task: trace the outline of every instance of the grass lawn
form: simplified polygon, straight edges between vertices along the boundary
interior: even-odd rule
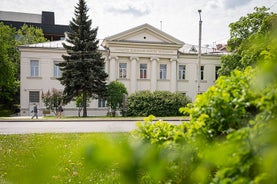
[[[130,135],[126,133],[100,134],[88,133],[90,134],[37,134],[15,135],[0,135],[0,183],[3,184],[7,183],[34,184],[59,183],[61,184],[72,183],[121,183],[120,176],[118,170],[117,160],[124,160],[124,154],[123,150],[126,150],[127,143]],[[108,161],[106,157],[112,158]]]

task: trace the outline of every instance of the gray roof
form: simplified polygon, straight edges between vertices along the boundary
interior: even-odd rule
[[[214,55],[221,55],[228,54],[228,52],[219,50],[216,48],[209,46],[207,46],[203,47],[202,45],[201,50],[201,54]],[[185,43],[179,50],[179,52],[183,53],[184,54],[198,54],[198,49],[199,49],[198,45],[194,45]]]
[[[58,48],[63,49],[63,43],[70,44],[65,42],[67,41],[63,40],[59,40],[57,41],[53,41],[38,43],[26,45],[22,45],[22,47],[37,48]],[[101,41],[99,39],[99,50],[106,50],[100,45]]]

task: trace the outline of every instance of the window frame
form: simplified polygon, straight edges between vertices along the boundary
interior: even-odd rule
[[[99,98],[98,101],[98,108],[105,108],[106,106],[106,100],[102,98]]]
[[[30,76],[33,77],[39,77],[39,60],[30,60]]]
[[[178,68],[178,76],[179,74],[178,79],[181,80],[186,80],[186,65],[182,64],[180,64]],[[180,67],[183,66],[182,70],[180,70]]]
[[[147,79],[147,64],[145,63],[141,63],[140,66],[140,79]],[[144,66],[146,67],[141,67]]]
[[[204,65],[201,65],[200,68],[200,80],[204,80],[204,72],[205,68]]]
[[[40,91],[29,91],[29,103],[40,103]],[[33,100],[34,99],[36,100]]]
[[[218,71],[219,70],[221,69],[221,66],[215,66],[215,80],[217,80],[219,76]]]
[[[119,63],[119,78],[122,79],[126,79],[127,77],[127,63]],[[121,67],[124,66],[126,67]]]
[[[56,65],[62,62],[60,61],[54,61],[53,64],[53,76],[54,78],[58,78],[62,76],[62,71],[61,71],[59,66]]]
[[[160,78],[158,79],[162,80],[166,80],[167,78],[167,64],[160,64]],[[162,68],[163,65],[165,68]]]

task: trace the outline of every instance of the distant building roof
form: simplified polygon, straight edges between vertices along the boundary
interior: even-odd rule
[[[52,41],[55,40],[59,40],[64,37],[64,33],[70,31],[70,29],[68,25],[56,25],[55,22],[55,17],[54,12],[51,12],[43,11],[41,15],[39,14],[20,13],[18,12],[8,12],[0,11],[0,22],[2,22],[6,25],[12,26],[18,30],[19,29],[25,24],[29,26],[33,26],[37,28],[41,28],[44,34],[45,38]]]
[[[215,48],[208,45],[205,47],[202,46],[201,48],[201,52],[202,54],[213,55],[222,55],[230,53],[226,51],[226,46],[225,48],[222,44],[218,44],[221,46],[219,48],[219,46]],[[185,43],[179,50],[179,52],[183,53],[184,54],[198,54],[198,45],[194,45]]]
[[[64,33],[70,31],[69,26],[65,25],[52,25],[36,23],[28,23],[22,22],[6,21],[2,21],[0,20],[2,22],[6,25],[9,25],[16,28],[16,29],[20,29],[24,24],[26,24],[30,26],[33,26],[37,28],[41,28],[42,29],[44,34],[46,35],[50,35],[55,34],[55,35],[64,36]]]
[[[33,44],[23,45],[19,46],[21,47],[36,48],[57,48],[64,49],[63,47],[63,43],[70,44],[68,43],[64,40],[59,40],[57,41],[52,41],[40,43]],[[100,44],[101,42],[99,39],[99,50],[105,50],[104,47],[103,48]]]
[[[41,14],[27,13],[20,12],[4,11],[0,11],[0,20],[5,21],[23,22],[36,23],[42,23],[42,16]]]
[[[62,43],[66,42],[63,40],[59,40],[57,41],[52,41],[39,43],[24,45],[20,46],[23,47],[38,48],[63,48],[63,47]]]

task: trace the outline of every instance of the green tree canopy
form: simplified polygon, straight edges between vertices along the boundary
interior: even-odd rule
[[[255,66],[260,57],[261,52],[268,49],[268,45],[266,45],[264,41],[260,41],[265,39],[269,39],[269,35],[272,31],[273,28],[277,21],[277,17],[275,13],[269,12],[268,8],[263,7],[259,8],[254,8],[255,12],[247,14],[247,16],[241,18],[236,22],[230,24],[230,38],[228,41],[228,48],[234,53],[222,57],[222,67],[219,71],[219,75],[229,76],[234,69],[242,70],[249,66]],[[264,45],[264,47],[260,47],[260,43]]]
[[[97,98],[106,94],[106,83],[105,81],[108,75],[104,70],[104,58],[103,60],[102,55],[98,50],[98,40],[96,39],[98,28],[91,28],[92,21],[89,19],[87,6],[85,0],[79,0],[79,2],[75,8],[75,16],[69,24],[70,30],[67,34],[66,41],[63,45],[67,52],[67,54],[63,56],[64,62],[59,63],[58,65],[61,69],[62,73],[62,77],[60,78],[61,84],[65,86],[64,91],[64,97],[65,95],[64,103],[70,102],[73,98],[82,94],[83,96],[83,116],[86,117],[87,115],[87,107],[86,103],[88,98],[93,97]]]
[[[107,107],[108,105],[111,109],[114,116],[116,111],[117,110],[121,110],[122,113],[123,109],[123,98],[124,94],[128,94],[127,90],[123,83],[116,81],[112,81],[112,82],[108,84],[107,89]]]
[[[0,104],[6,105],[5,106],[0,107],[0,112],[2,108],[10,112],[5,114],[7,115],[12,112],[13,104],[19,104],[19,95],[20,65],[20,61],[19,52],[17,46],[25,44],[28,44],[47,41],[45,40],[42,30],[31,26],[23,25],[17,32],[16,29],[9,26],[5,25],[0,21]]]
[[[26,24],[24,24],[17,32],[16,41],[16,45],[34,44],[35,43],[46,42],[47,40],[44,36],[44,34],[41,28],[37,28],[33,26],[29,26]]]
[[[230,29],[230,38],[228,41],[228,46],[231,51],[233,51],[239,47],[243,41],[244,40],[248,39],[251,35],[253,35],[257,33],[264,33],[269,31],[271,26],[269,26],[270,19],[274,14],[273,12],[269,12],[269,8],[264,7],[260,7],[262,8],[256,7],[254,9],[255,11],[244,16],[242,17],[237,21],[229,25]]]
[[[14,53],[15,49],[15,42],[14,37],[15,33],[15,29],[5,25],[1,22],[0,23],[0,115],[2,114],[1,112],[4,108],[6,111],[11,109],[14,102],[14,97],[16,94],[18,87],[19,89],[19,84],[17,80],[16,79],[16,66],[14,63],[14,59],[12,55]],[[7,113],[3,113],[3,115],[6,115],[10,113],[8,111]]]

